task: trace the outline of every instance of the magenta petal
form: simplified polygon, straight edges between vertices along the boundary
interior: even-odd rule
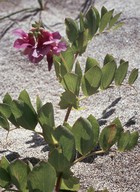
[[[12,31],[12,33],[19,36],[23,38],[28,36],[27,32],[26,34],[22,29],[16,29]]]
[[[34,48],[33,51],[32,56],[36,58],[38,58],[40,55],[39,50],[38,52],[36,48]]]
[[[47,41],[42,44],[45,45],[49,45],[55,43],[59,43],[60,40],[54,39],[53,40]]]
[[[61,39],[61,36],[59,32],[55,32],[53,33],[52,34],[53,38],[56,39]]]
[[[40,55],[40,56],[36,58],[35,56],[34,58],[32,54],[31,54],[28,55],[29,60],[33,63],[38,63],[42,60],[44,56]]]
[[[67,47],[66,43],[64,42],[59,42],[58,47],[60,49],[62,50],[60,51],[66,51]]]
[[[13,46],[18,49],[23,48],[27,48],[25,47],[30,46],[30,44],[25,42],[25,41],[21,39],[17,39],[14,43],[14,45]]]
[[[33,53],[32,48],[33,47],[26,47],[24,51],[23,52],[24,55],[30,55],[28,54],[32,55],[32,51]]]
[[[57,46],[53,47],[53,53],[57,55],[60,55],[58,54],[62,51],[66,51],[67,48],[65,42],[60,42]]]

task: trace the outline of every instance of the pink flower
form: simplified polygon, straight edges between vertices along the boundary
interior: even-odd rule
[[[61,52],[67,50],[66,43],[61,41],[61,35],[57,32],[51,33],[42,28],[32,28],[29,33],[25,33],[23,30],[19,29],[14,30],[13,33],[19,36],[19,37],[14,43],[14,47],[18,49],[23,49],[23,54],[28,56],[28,59],[33,63],[38,63],[46,56],[48,64],[48,69],[50,72],[53,62],[53,55],[59,55]]]

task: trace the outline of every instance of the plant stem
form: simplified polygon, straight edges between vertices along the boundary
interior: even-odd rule
[[[67,110],[67,112],[65,116],[64,121],[63,123],[67,122],[68,119],[72,108],[72,106],[69,106]]]
[[[99,151],[97,151],[90,153],[87,154],[82,156],[74,161],[73,164],[73,165],[76,164],[76,163],[81,161],[89,157],[94,155],[95,157],[95,155],[104,154],[106,152],[102,150]]]
[[[57,180],[56,187],[55,188],[55,192],[59,192],[59,191],[61,184],[61,174],[60,174]]]

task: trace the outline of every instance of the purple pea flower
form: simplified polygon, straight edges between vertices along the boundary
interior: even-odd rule
[[[18,49],[23,49],[23,54],[27,56],[30,61],[35,64],[35,63],[39,63],[44,57],[46,57],[48,64],[48,70],[50,71],[52,67],[53,61],[53,55],[59,55],[61,52],[67,50],[66,43],[61,41],[61,35],[57,32],[51,33],[42,28],[38,29],[34,28],[32,28],[29,33],[25,33],[23,30],[19,29],[14,30],[13,32],[14,34],[19,36],[19,37],[14,43],[14,47]]]

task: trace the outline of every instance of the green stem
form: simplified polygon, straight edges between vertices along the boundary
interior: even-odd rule
[[[82,156],[74,161],[73,164],[73,165],[76,164],[76,163],[81,161],[91,156],[99,155],[100,154],[104,154],[106,152],[102,150],[98,151],[97,151],[90,153],[87,154]]]
[[[64,123],[68,121],[69,116],[72,108],[72,106],[69,106],[67,110],[67,112],[64,119]]]

